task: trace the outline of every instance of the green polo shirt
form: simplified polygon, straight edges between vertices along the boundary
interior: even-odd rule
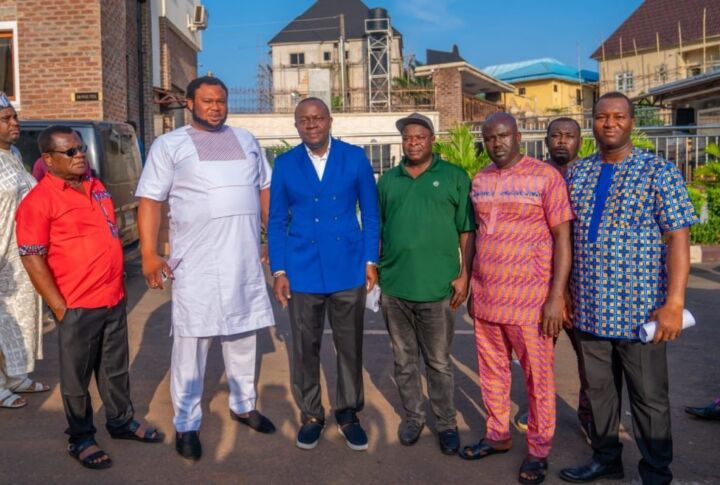
[[[434,154],[432,163],[425,172],[416,178],[409,175],[405,167],[405,160],[382,176],[378,183],[378,188],[382,225],[382,244],[379,271],[380,286],[383,293],[399,298],[419,302],[439,301],[451,295],[452,291],[450,283],[460,273],[459,233],[475,231],[474,214],[469,196],[471,182],[465,171]]]

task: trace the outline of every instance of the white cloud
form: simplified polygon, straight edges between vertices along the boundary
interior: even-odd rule
[[[457,13],[453,12],[453,4],[457,4],[455,0],[403,0],[396,3],[396,7],[404,16],[411,17],[417,20],[428,23],[432,27],[446,30],[458,28],[464,26],[464,22],[461,16]]]

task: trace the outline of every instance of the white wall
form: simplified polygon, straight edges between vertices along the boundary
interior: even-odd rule
[[[395,126],[397,120],[408,115],[410,113],[392,113],[333,113],[332,135],[336,137],[345,138],[354,143],[370,143],[374,139],[378,141],[385,139],[400,142],[400,135]],[[278,145],[283,139],[292,145],[300,142],[294,124],[294,114],[270,113],[272,114],[232,114],[228,116],[227,125],[245,128],[258,138],[262,146]],[[431,119],[437,128],[439,124],[439,113],[435,111],[422,113]]]

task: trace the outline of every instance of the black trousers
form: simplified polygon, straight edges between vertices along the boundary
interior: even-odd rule
[[[359,287],[330,294],[316,294],[293,292],[289,304],[289,312],[292,336],[292,387],[295,400],[301,411],[303,423],[310,418],[324,419],[325,413],[321,401],[320,370],[320,351],[326,313],[332,330],[337,357],[337,371],[336,418],[339,423],[343,424],[354,418],[354,413],[363,409],[364,401],[362,369],[363,322],[365,306],[366,289],[363,285]]]
[[[576,356],[577,362],[580,385],[577,411],[577,416],[581,426],[584,428],[592,421],[592,413],[589,400],[587,394],[587,380],[582,362],[581,355],[580,343],[574,329],[565,328],[566,334],[570,341]]]
[[[432,302],[414,302],[382,294],[382,308],[392,345],[394,357],[394,374],[405,413],[405,420],[425,423],[424,401],[420,370],[420,353],[423,357],[426,367],[429,399],[433,413],[436,417],[438,432],[456,428],[456,410],[454,404],[454,379],[450,352],[454,331],[454,313],[450,307],[450,298]]]
[[[58,323],[60,382],[62,397],[68,425],[66,432],[70,437],[68,442],[76,444],[93,437],[96,431],[93,422],[93,412],[88,388],[93,372],[106,414],[106,428],[112,434],[123,430],[133,418],[133,408],[130,398],[128,363],[128,344],[126,303],[124,299],[116,306],[109,308],[88,309],[78,308],[68,309],[62,321]]]
[[[591,429],[591,439],[595,461],[606,464],[621,461],[622,445],[618,438],[621,407],[622,379],[626,378],[631,410],[635,440],[642,456],[639,466],[639,471],[643,484],[668,484],[673,480],[669,466],[673,455],[668,387],[668,377],[666,353],[666,344],[643,344],[639,341],[604,339],[576,330],[588,385],[587,392],[593,416],[593,425]],[[619,364],[623,372],[614,372]]]

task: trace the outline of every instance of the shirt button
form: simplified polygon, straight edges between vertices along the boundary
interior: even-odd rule
[[[311,244],[315,244],[315,240],[311,240]]]
[[[319,202],[319,198],[317,197],[315,197],[314,200],[314,202]]]
[[[336,196],[334,194],[332,197],[332,200],[336,200]]]
[[[334,220],[337,221],[338,220],[338,216],[334,216]]]
[[[341,237],[338,236],[337,239],[339,242],[341,239]]]
[[[314,219],[315,223],[319,223],[319,218],[316,218]]]

